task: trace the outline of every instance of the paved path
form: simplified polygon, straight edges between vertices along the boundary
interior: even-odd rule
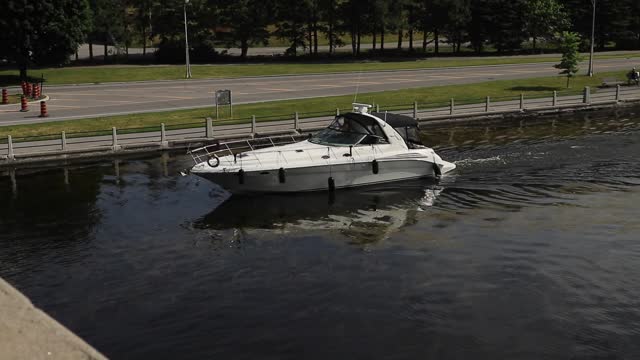
[[[47,105],[51,116],[45,121],[54,121],[79,118],[108,116],[146,112],[156,112],[192,108],[213,107],[213,92],[218,89],[232,89],[235,104],[252,103],[266,101],[307,98],[338,95],[353,95],[357,91],[361,93],[454,84],[464,84],[487,81],[526,78],[557,75],[558,71],[551,63],[528,64],[411,70],[383,71],[355,73],[254,77],[232,79],[160,81],[93,85],[58,86],[47,87],[46,92],[51,98]],[[17,105],[0,106],[0,125],[10,125],[43,122],[38,116],[37,107],[26,113],[19,113]],[[597,71],[610,71],[630,68],[635,62],[628,59],[598,60]]]

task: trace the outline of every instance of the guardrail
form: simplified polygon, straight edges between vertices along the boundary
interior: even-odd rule
[[[247,119],[214,122],[211,118],[198,122],[140,127],[77,132],[65,132],[35,136],[17,137],[9,136],[0,140],[0,165],[10,164],[15,161],[42,158],[53,156],[72,156],[125,151],[146,151],[172,148],[189,147],[193,144],[201,144],[223,139],[253,138],[261,136],[310,132],[326,127],[335,114],[340,114],[340,108],[331,111],[315,112],[298,112],[289,115],[253,116]],[[606,89],[593,93],[588,87],[581,91],[570,91],[554,92],[544,97],[540,96],[529,98],[522,95],[516,97],[510,96],[461,101],[451,99],[447,102],[388,104],[373,104],[377,112],[387,111],[411,116],[422,122],[469,118],[481,116],[501,115],[535,111],[557,111],[569,108],[580,108],[640,100],[640,87],[618,87]]]

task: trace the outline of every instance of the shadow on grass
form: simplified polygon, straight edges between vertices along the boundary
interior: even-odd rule
[[[552,91],[561,90],[563,89],[558,87],[540,86],[516,86],[508,89],[508,90],[517,91]]]

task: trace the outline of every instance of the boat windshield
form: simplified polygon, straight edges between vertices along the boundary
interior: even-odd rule
[[[387,142],[386,137],[375,120],[364,117],[356,119],[348,116],[338,116],[330,126],[314,135],[309,141],[314,144],[338,146],[347,146],[360,144],[385,143]]]

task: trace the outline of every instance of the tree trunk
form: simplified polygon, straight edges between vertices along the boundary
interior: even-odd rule
[[[308,42],[309,54],[312,55],[313,53],[313,33],[312,22],[310,22],[307,24],[307,28],[308,36],[307,34]]]
[[[21,63],[19,67],[20,73],[20,79],[24,81],[27,80],[27,67],[26,63]]]
[[[439,32],[438,28],[435,28],[434,31],[434,52],[437,56],[439,53]]]
[[[314,48],[314,54],[317,55],[318,53],[318,30],[317,21],[314,20],[313,27]]]
[[[329,53],[330,55],[333,54],[334,43],[333,26],[332,19],[330,19],[328,30],[329,49]]]
[[[105,42],[103,46],[104,46],[104,61],[106,64],[108,57],[108,46],[106,42]]]
[[[361,43],[361,35],[360,26],[358,26],[357,35],[357,54],[360,55]]]
[[[422,46],[423,52],[427,53],[427,43],[428,39],[427,36],[427,30],[425,29],[423,29],[423,41]]]
[[[398,32],[398,36],[397,49],[402,49],[403,31],[402,27]]]
[[[352,54],[355,55],[356,55],[356,34],[355,32],[356,30],[352,28],[351,32],[351,36]]]
[[[382,25],[380,31],[380,50],[382,54],[384,51],[384,42],[385,30],[384,25]]]
[[[568,74],[567,79],[567,88],[569,88],[569,83],[570,77]]]
[[[142,28],[142,32],[143,50],[143,58],[146,54],[147,43],[146,32],[146,28],[144,25]]]
[[[78,49],[76,49],[75,54],[75,61],[77,62],[79,59]]]
[[[373,41],[372,48],[375,52],[376,49],[377,43],[377,33],[374,25],[373,34]]]
[[[241,58],[245,60],[248,52],[248,40],[246,39],[241,39]]]
[[[89,41],[89,58],[92,63],[94,59],[93,49],[93,45],[92,41]]]

